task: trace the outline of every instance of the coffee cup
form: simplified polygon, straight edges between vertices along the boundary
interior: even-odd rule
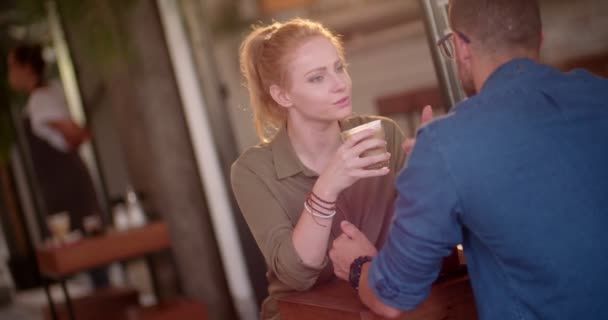
[[[51,215],[46,218],[47,225],[53,239],[57,241],[62,242],[66,240],[68,235],[70,232],[70,217],[68,212],[60,212]]]
[[[374,134],[370,138],[386,140],[385,133],[384,129],[382,125],[381,120],[375,120],[344,131],[341,134],[342,140],[345,141],[350,137],[355,134],[369,129],[374,130]],[[387,153],[386,145],[383,145],[378,147],[366,150],[359,156],[363,157],[361,158]],[[385,167],[389,165],[389,161],[385,160],[371,165],[365,168],[368,169],[379,169]]]

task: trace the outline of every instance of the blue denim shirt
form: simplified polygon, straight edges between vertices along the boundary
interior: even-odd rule
[[[398,195],[395,218],[386,245],[372,263],[369,276],[369,284],[379,299],[387,305],[403,310],[413,309],[428,296],[432,282],[436,279],[443,259],[459,243],[463,244],[480,319],[608,319],[608,81],[582,71],[564,73],[526,59],[516,59],[502,66],[491,75],[479,94],[459,104],[452,113],[431,123],[419,130],[416,144],[406,167],[397,181]]]

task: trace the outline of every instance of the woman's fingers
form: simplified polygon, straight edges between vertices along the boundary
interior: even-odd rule
[[[356,145],[360,142],[374,135],[375,131],[371,129],[367,129],[352,135],[345,140],[343,146],[343,147],[347,148],[351,148]]]
[[[353,167],[357,169],[364,169],[369,166],[383,162],[384,162],[390,159],[391,155],[391,154],[387,152],[379,154],[373,155],[372,155],[360,158],[353,160]]]
[[[370,139],[364,140],[350,148],[344,150],[344,154],[346,158],[356,158],[360,157],[362,153],[368,150],[377,148],[381,148],[386,149],[387,142],[382,139],[377,139],[373,138],[375,139]]]
[[[351,167],[350,174],[349,174],[351,178],[359,179],[363,178],[381,176],[388,174],[390,171],[389,167],[375,168],[371,169],[367,167],[389,160],[391,155],[387,152],[382,154],[370,156],[353,160]]]
[[[375,130],[364,130],[348,138],[339,149],[334,158],[326,169],[322,176],[328,175],[332,177],[329,181],[334,181],[336,188],[340,191],[362,178],[386,175],[389,171],[389,168],[371,169],[366,169],[375,164],[381,163],[386,161],[390,158],[390,154],[386,150],[387,142],[383,139],[374,138]],[[364,152],[373,149],[381,149],[380,153],[367,156],[361,156]]]
[[[422,126],[430,122],[433,118],[433,110],[431,106],[429,105],[428,105],[423,108],[423,109],[421,117],[421,122],[420,126]]]
[[[356,170],[353,172],[353,176],[360,179],[363,178],[368,178],[372,177],[383,176],[389,173],[390,169],[387,167],[383,167],[379,169],[360,169]]]

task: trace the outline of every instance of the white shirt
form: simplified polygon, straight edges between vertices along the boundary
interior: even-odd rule
[[[52,121],[71,119],[67,104],[61,84],[56,81],[52,81],[46,86],[36,89],[31,93],[25,108],[25,113],[29,116],[33,133],[38,137],[46,141],[56,149],[65,152],[69,150],[67,141],[61,133],[47,124]]]

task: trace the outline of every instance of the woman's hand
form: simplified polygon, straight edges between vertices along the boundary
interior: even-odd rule
[[[431,106],[427,104],[423,109],[421,117],[421,121],[420,126],[416,129],[419,129],[423,126],[430,122],[433,118],[433,111]],[[415,146],[415,139],[413,138],[408,138],[403,142],[402,147],[407,158]]]
[[[389,152],[365,157],[361,157],[362,153],[370,149],[385,147],[387,142],[383,139],[371,138],[374,134],[374,130],[365,130],[349,137],[340,147],[322,173],[314,187],[313,192],[328,201],[335,201],[341,192],[362,178],[381,176],[385,175],[389,173],[389,168],[385,167],[378,169],[365,169],[369,166],[387,160],[391,157]]]
[[[334,272],[338,278],[348,281],[349,274],[351,265],[356,258],[363,256],[368,256],[373,257],[377,255],[377,250],[375,247],[363,233],[355,226],[349,222],[345,220],[341,222],[340,226],[343,233],[337,238],[333,242],[329,255],[334,267]]]

